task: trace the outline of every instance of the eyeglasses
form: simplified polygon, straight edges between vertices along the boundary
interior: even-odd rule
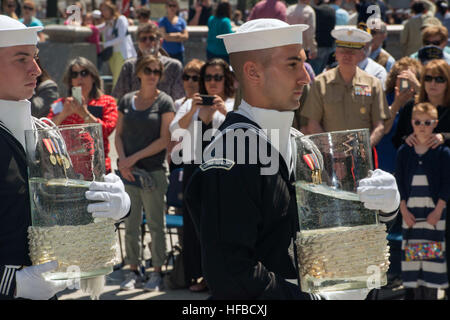
[[[424,43],[425,46],[432,45],[437,46],[441,45],[442,41],[443,40],[437,41],[429,41],[425,40]]]
[[[7,7],[10,8],[14,8],[17,6],[14,4],[8,4]]]
[[[189,81],[191,78],[193,82],[198,82],[200,77],[197,75],[195,75],[191,76],[187,74],[183,74],[182,77],[183,80],[185,81]]]
[[[145,37],[140,37],[139,40],[141,42],[146,42],[147,40],[151,42],[156,41],[158,38],[154,36],[146,36],[148,37],[143,36]]]
[[[218,75],[220,74],[211,75],[209,74],[204,76],[204,81],[209,82],[213,80],[217,82],[219,82],[223,80],[224,79],[224,75]]]
[[[143,70],[144,74],[146,75],[150,75],[152,74],[160,76],[161,74],[161,70],[159,69],[152,69],[148,67],[145,67]]]
[[[422,121],[418,120],[413,120],[413,124],[416,126],[423,125],[428,126],[426,127],[430,126],[436,122],[438,120],[426,120]]]
[[[167,6],[170,8],[177,8],[177,5],[175,4],[168,4]]]
[[[71,71],[71,74],[70,75],[72,79],[74,79],[78,77],[80,74],[82,78],[88,77],[86,76],[90,75],[89,71],[85,69],[78,72],[79,71]]]
[[[23,6],[24,11],[25,10],[29,10],[32,11],[35,9],[33,7],[25,6]]]
[[[425,75],[424,77],[424,81],[427,82],[432,82],[433,80],[434,79],[436,83],[444,83],[448,80],[446,78],[442,76],[438,76],[434,77],[429,75]]]

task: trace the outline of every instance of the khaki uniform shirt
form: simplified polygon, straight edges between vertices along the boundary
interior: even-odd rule
[[[301,116],[318,121],[326,132],[367,128],[372,131],[374,123],[389,118],[390,115],[386,98],[379,80],[358,68],[357,69],[351,83],[346,84],[338,71],[338,66],[323,73],[316,77],[312,85],[304,106],[301,112]]]

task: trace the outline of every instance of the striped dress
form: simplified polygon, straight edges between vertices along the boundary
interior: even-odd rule
[[[411,192],[407,201],[408,210],[416,217],[416,223],[410,230],[403,219],[402,228],[403,235],[402,248],[402,260],[401,267],[402,271],[403,285],[407,287],[417,288],[419,286],[424,286],[430,288],[438,288],[442,289],[448,287],[447,267],[445,257],[441,259],[435,259],[424,261],[405,261],[405,255],[404,250],[407,239],[409,244],[433,241],[439,241],[443,242],[443,251],[445,251],[445,229],[446,209],[444,209],[440,219],[436,225],[436,229],[426,221],[427,216],[434,209],[435,205],[430,195],[428,180],[422,167],[422,161],[419,159],[419,165],[412,179]]]

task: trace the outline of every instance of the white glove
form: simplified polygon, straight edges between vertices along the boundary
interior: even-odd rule
[[[21,270],[16,272],[16,292],[15,297],[37,300],[47,300],[54,296],[57,293],[67,288],[70,283],[64,280],[46,280],[42,275],[43,273],[51,271],[58,267],[58,261],[51,261],[46,263],[34,266],[26,267]]]
[[[129,196],[125,191],[124,185],[120,178],[113,173],[111,173],[105,176],[105,182],[92,182],[88,190],[85,194],[86,199],[103,202],[88,204],[87,211],[91,213],[94,218],[111,218],[115,220],[118,220],[122,218],[128,213],[131,204]]]
[[[381,210],[382,212],[389,213],[394,211],[399,207],[400,201],[400,194],[399,194],[395,178],[392,174],[386,172],[376,168],[372,175],[367,178],[360,180],[357,190],[361,203],[363,201],[365,208],[373,210]]]
[[[371,289],[365,289],[345,290],[345,291],[323,292],[320,293],[320,297],[321,296],[327,300],[365,300],[370,290]]]

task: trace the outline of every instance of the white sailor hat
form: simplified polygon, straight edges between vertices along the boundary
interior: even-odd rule
[[[309,26],[304,24],[290,25],[278,19],[256,19],[247,22],[240,26],[235,33],[218,35],[216,38],[223,39],[228,54],[236,52],[265,49],[294,44],[302,44],[302,32],[306,30]]]
[[[336,47],[342,47],[349,48],[360,49],[364,47],[366,43],[371,41],[372,37],[369,33],[357,28],[353,27],[344,27],[339,29],[335,29],[331,31],[331,35],[336,39]]]
[[[42,30],[44,27],[27,27],[22,23],[8,16],[4,15],[0,15],[0,47],[8,47],[22,45],[36,45],[38,41],[37,32]]]
[[[101,18],[101,11],[97,9],[92,12],[92,17],[97,19]]]

